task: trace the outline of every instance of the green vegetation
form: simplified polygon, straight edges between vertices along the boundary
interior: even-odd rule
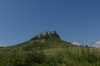
[[[1,47],[0,50],[0,66],[100,66],[100,49],[94,48],[90,48],[87,46],[85,47],[81,46],[77,46],[72,44],[68,42],[66,42],[60,39],[55,36],[49,38],[48,37],[38,38],[32,38],[31,40],[24,42],[23,43],[12,46],[6,47]]]

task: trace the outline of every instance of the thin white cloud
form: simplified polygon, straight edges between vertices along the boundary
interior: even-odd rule
[[[99,41],[97,42],[95,43],[99,45],[100,45],[100,41]]]
[[[100,48],[100,41],[97,42],[93,44],[92,43],[92,47]]]
[[[0,47],[4,47],[4,45],[0,45]]]
[[[80,46],[81,45],[83,45],[81,43],[77,42],[73,42],[72,44]]]

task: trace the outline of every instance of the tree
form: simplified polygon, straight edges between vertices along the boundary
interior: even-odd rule
[[[84,46],[87,47],[88,47],[88,45]]]

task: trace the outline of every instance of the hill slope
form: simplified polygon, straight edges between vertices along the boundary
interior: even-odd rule
[[[11,46],[7,47],[7,49],[11,50],[15,49],[20,50],[29,51],[33,49],[37,50],[41,49],[39,48],[42,47],[42,49],[46,49],[55,48],[62,48],[66,46],[68,46],[66,47],[72,46],[70,47],[75,46],[77,45],[74,45],[68,42],[64,41],[61,39],[60,40],[60,36],[55,32],[57,31],[52,31],[54,32],[47,34],[49,33],[45,32],[44,31],[43,36],[39,34],[31,39],[22,43]]]
[[[100,49],[95,48],[91,48],[82,46],[83,47],[77,47],[77,46],[70,43],[62,40],[59,35],[55,33],[54,35],[54,33],[50,35],[46,34],[48,35],[40,35],[40,34],[36,36],[29,40],[22,43],[7,47],[3,48],[4,47],[1,47],[0,52],[0,66],[9,66],[7,65],[12,66],[35,66],[33,65],[38,66],[78,66],[76,65],[81,66],[100,66]],[[5,64],[6,63],[8,64]]]

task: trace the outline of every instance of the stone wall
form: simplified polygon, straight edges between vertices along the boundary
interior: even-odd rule
[[[48,36],[52,37],[50,36],[54,35],[57,35],[57,32],[55,31],[44,31],[44,33],[40,33],[34,36],[39,38],[41,37]]]

